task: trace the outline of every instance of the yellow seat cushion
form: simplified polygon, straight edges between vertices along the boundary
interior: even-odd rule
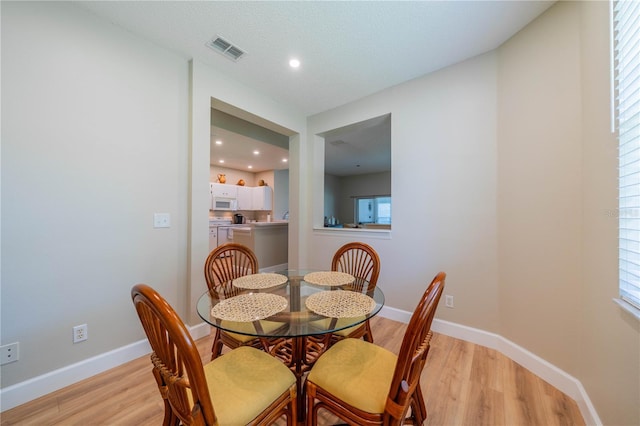
[[[204,366],[205,373],[214,409],[220,425],[246,425],[263,411],[275,400],[296,382],[295,376],[282,362],[262,351],[249,347],[240,347],[217,358]]]
[[[248,333],[255,334],[255,327],[253,322],[244,322],[222,321],[221,326],[225,328],[229,328],[240,331],[245,331]],[[283,326],[283,323],[263,320],[260,323],[263,330],[267,333],[269,333]],[[234,333],[225,331],[226,334],[241,342],[245,343],[256,338],[256,336]]]
[[[397,356],[386,349],[359,339],[348,338],[338,342],[323,354],[317,361],[309,374],[307,379],[343,401],[357,408],[370,413],[383,413],[397,361]]]
[[[354,318],[338,318],[334,327],[334,328],[339,328],[357,321],[361,321],[365,319],[365,316],[361,316]],[[326,318],[321,320],[315,321],[311,323],[312,326],[323,330],[328,330],[331,325],[332,318]],[[350,333],[363,326],[364,322],[357,325],[332,333],[334,334],[345,337],[349,335]]]
[[[335,334],[343,337],[347,337],[349,334],[353,332],[359,328],[364,326],[364,322],[355,326],[341,330],[338,331],[333,334]],[[338,323],[337,321],[338,326],[340,326],[340,319],[338,319]],[[366,317],[362,316],[357,319],[363,319]],[[349,321],[353,321],[352,319]]]

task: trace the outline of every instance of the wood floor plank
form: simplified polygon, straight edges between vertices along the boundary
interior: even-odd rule
[[[572,425],[583,426],[584,422],[574,401],[521,366],[496,351],[436,333],[433,337],[427,362],[421,380],[428,416],[426,424],[430,426],[475,425],[540,425],[551,426]],[[0,414],[0,425],[41,426],[103,426],[153,426],[162,424],[164,407],[152,374],[149,356],[145,356]],[[406,325],[380,317],[374,317],[371,322],[375,343],[395,353],[399,351]],[[211,336],[196,341],[203,362],[210,360]],[[337,417],[322,412],[318,425],[339,424]],[[285,420],[279,420],[276,425],[286,425]]]
[[[478,382],[471,381],[468,389],[469,395],[465,403],[463,420],[457,424],[483,426],[506,426],[504,415],[504,400],[503,393],[495,390]]]
[[[574,400],[570,398],[559,390],[538,377],[538,382],[541,389],[541,393],[543,400],[542,408],[544,408],[547,421],[549,425],[567,426],[571,425],[578,426],[584,426],[585,424],[580,413],[577,405]]]
[[[537,377],[533,375],[521,366],[511,360],[507,363],[505,384],[510,391],[505,391],[506,397],[505,412],[506,424],[542,425],[546,425],[544,411],[542,407],[543,401],[538,390],[538,386],[536,382]]]
[[[497,351],[481,346],[475,346],[474,350],[473,363],[471,369],[470,381],[499,392],[503,392],[503,372]]]
[[[474,345],[458,339],[453,339],[448,354],[441,367],[440,371],[436,372],[429,369],[429,380],[421,381],[426,407],[429,414],[427,425],[458,425],[463,423],[464,410],[469,398],[470,376],[473,357]],[[426,363],[430,364],[429,358]]]

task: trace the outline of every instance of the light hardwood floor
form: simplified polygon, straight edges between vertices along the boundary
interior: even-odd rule
[[[584,425],[584,421],[574,401],[521,366],[493,350],[435,333],[421,382],[429,416],[425,425],[502,425],[506,426],[527,425],[533,426]],[[153,378],[149,358],[145,356],[0,414],[1,425],[162,425],[163,405]],[[406,325],[376,316],[371,322],[376,343],[398,353]],[[211,337],[206,337],[197,342],[204,362],[209,361]],[[332,415],[324,414],[319,424],[326,425],[339,423]]]

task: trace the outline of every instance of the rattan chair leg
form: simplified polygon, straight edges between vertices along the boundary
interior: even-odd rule
[[[420,384],[418,383],[413,397],[414,401],[413,405],[412,410],[416,419],[417,424],[422,424],[427,418],[427,412]]]
[[[211,360],[215,359],[221,354],[223,346],[223,343],[221,339],[220,333],[220,329],[216,329],[215,335],[213,340],[212,349],[212,353]]]
[[[367,320],[364,325],[365,331],[363,335],[363,339],[368,342],[370,343],[374,343],[373,334],[370,326],[370,322]]]

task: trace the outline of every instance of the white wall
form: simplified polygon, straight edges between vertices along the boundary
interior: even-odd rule
[[[257,186],[257,179],[255,173],[234,169],[210,165],[210,173],[209,182],[218,182],[218,174],[225,174],[227,184],[236,185],[241,178],[245,181],[245,186],[252,187]]]
[[[411,310],[411,303],[438,269],[448,272],[446,293],[454,296],[455,309],[440,307],[436,317],[499,334],[577,378],[584,386],[603,424],[640,425],[640,322],[611,302],[617,295],[617,237],[616,142],[610,131],[608,2],[559,2],[497,50],[310,118],[308,131],[314,147],[314,174],[322,173],[318,133],[388,112],[392,113],[393,225],[390,239],[375,238],[367,234],[315,230],[307,233],[312,249],[306,262],[319,266],[341,243],[357,239],[368,242],[379,252],[382,264],[380,283],[389,306]],[[419,220],[410,215],[417,210],[423,213]],[[318,208],[323,201],[317,197],[313,200]],[[323,193],[312,185],[307,191]]]
[[[536,20],[501,48],[499,54],[499,138],[498,197],[501,318],[501,334],[518,344],[533,351],[571,374],[576,374],[577,356],[580,352],[580,297],[581,277],[582,184],[581,127],[581,108],[580,19],[579,10],[563,4]]]
[[[391,194],[391,172],[384,172],[380,173],[374,173],[359,175],[347,176],[339,178],[339,197],[336,218],[339,218],[340,223],[354,223],[354,196],[378,196]],[[415,211],[416,216],[419,217],[420,211]]]
[[[500,48],[499,145],[499,214],[501,334],[532,351],[582,381],[604,424],[628,425],[640,423],[640,322],[611,302],[618,294],[617,253],[617,219],[617,183],[616,140],[611,132],[610,111],[609,13],[607,2],[561,2]]]
[[[337,215],[337,206],[339,198],[340,191],[339,184],[340,181],[338,177],[328,174],[324,174],[323,217],[329,218]]]
[[[188,139],[188,64],[177,56],[120,30],[68,3],[2,2],[2,295],[1,318],[2,344],[20,341],[20,361],[2,366],[2,388],[137,341],[144,336],[130,298],[130,287],[143,281],[157,288],[181,313],[185,313]],[[153,212],[165,212],[171,214],[171,229],[153,229]],[[89,340],[72,345],[72,326],[87,323]]]
[[[191,166],[189,183],[194,194],[190,202],[189,282],[188,297],[190,306],[194,307],[187,320],[193,324],[202,322],[195,311],[197,299],[206,291],[206,285],[202,271],[202,266],[208,254],[208,224],[206,188],[210,175],[209,153],[210,145],[210,110],[213,101],[223,103],[263,120],[261,127],[276,126],[281,134],[290,134],[289,153],[290,193],[298,194],[300,185],[305,185],[306,177],[300,172],[300,165],[307,155],[305,146],[300,143],[301,138],[305,138],[305,119],[293,109],[275,102],[254,89],[239,83],[196,61],[191,62],[191,80],[192,88],[191,109],[193,114],[191,124]],[[298,244],[299,238],[299,231],[305,224],[304,218],[309,205],[300,199],[290,198],[291,219],[289,226],[289,264],[295,267],[299,254],[304,254],[306,249]],[[268,174],[256,174],[256,178],[268,180],[273,186],[273,172]]]
[[[411,312],[428,283],[438,271],[443,270],[449,274],[447,293],[455,296],[456,310],[439,309],[438,317],[492,331],[498,331],[498,307],[496,241],[496,55],[490,53],[324,113],[308,118],[309,143],[321,143],[315,135],[356,122],[391,113],[392,153],[392,197],[393,225],[390,239],[381,234],[367,234],[357,230],[335,232],[306,230],[305,238],[312,249],[305,262],[312,267],[326,267],[334,252],[340,245],[355,239],[365,241],[378,251],[382,264],[379,284],[385,293],[386,305]],[[322,183],[323,148],[315,146],[314,170],[316,183]],[[321,209],[323,188],[313,185],[304,190],[315,195],[314,205]]]
[[[640,325],[610,301],[617,293],[615,219],[605,213],[616,208],[615,142],[608,131],[608,11],[606,2],[560,2],[498,51],[492,52],[308,119],[203,65],[186,62],[67,3],[2,2],[2,344],[20,340],[21,361],[2,366],[2,388],[143,339],[128,293],[133,283],[145,281],[159,289],[190,323],[200,322],[191,307],[205,288],[201,267],[207,251],[207,197],[211,97],[219,99],[291,130],[289,259],[292,266],[326,267],[337,246],[360,237],[378,250],[382,260],[380,282],[389,306],[408,311],[438,269],[448,271],[446,294],[455,295],[455,309],[439,308],[438,318],[504,335],[576,376],[585,386],[605,424],[639,424]],[[391,112],[394,228],[389,234],[313,231],[322,218],[323,149],[314,134]],[[87,322],[90,340],[78,345],[71,345],[71,326]],[[172,228],[158,231],[151,228],[153,212],[171,212]]]
[[[297,193],[302,178],[299,165],[306,152],[299,142],[305,126],[304,117],[201,64],[193,64],[106,22],[68,2],[10,2],[2,4],[2,289],[1,312],[2,344],[20,341],[20,361],[2,366],[2,389],[105,354],[145,339],[130,298],[130,288],[141,281],[158,288],[187,323],[201,323],[195,311],[195,301],[205,288],[202,265],[208,251],[208,205],[210,114],[213,96],[291,130],[291,190]],[[299,204],[293,202],[289,245],[297,260],[298,248]],[[73,345],[70,339],[73,325],[88,323],[89,341]],[[156,229],[152,227],[154,211],[171,213],[171,229]]]
[[[286,212],[289,212],[289,172],[288,168],[283,170],[274,170],[273,197],[274,199],[273,214],[274,219],[283,219]]]
[[[621,309],[611,299],[618,296],[617,216],[617,142],[610,130],[610,93],[609,89],[610,65],[608,61],[609,47],[608,2],[583,2],[580,9],[582,111],[583,119],[580,124],[582,136],[582,251],[580,285],[580,299],[581,351],[578,355],[580,370],[579,376],[605,424],[634,425],[640,424],[640,321]]]

